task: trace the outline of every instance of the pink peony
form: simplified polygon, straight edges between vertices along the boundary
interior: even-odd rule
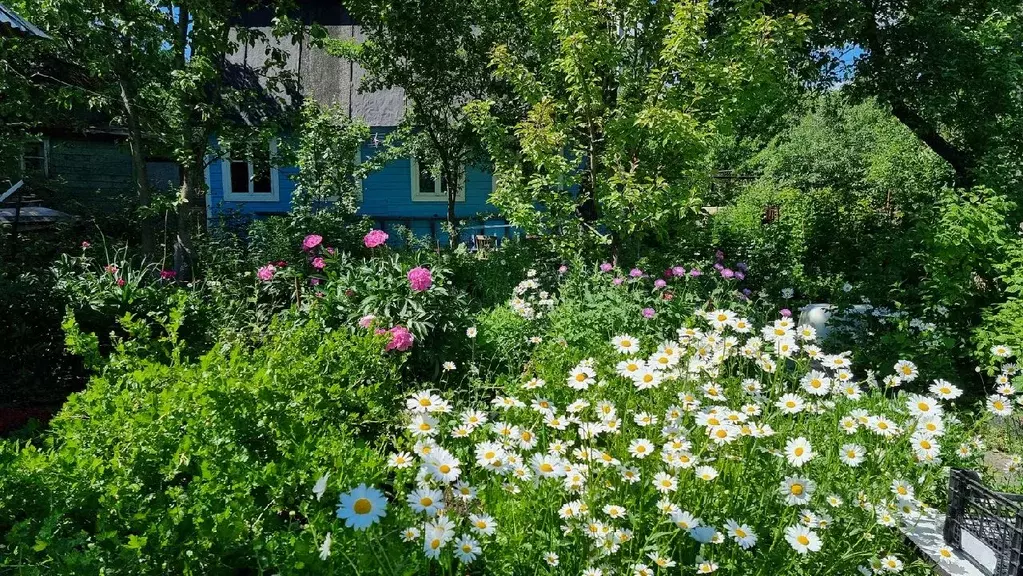
[[[402,351],[408,350],[412,345],[414,341],[414,336],[405,328],[401,326],[396,326],[387,331],[391,337],[385,347],[385,351],[395,350]]]
[[[265,281],[269,281],[273,279],[276,273],[277,269],[273,264],[266,264],[268,265],[259,268],[257,272],[257,276],[260,280]]]
[[[652,308],[645,308],[642,310],[642,314],[644,318],[653,318],[655,314],[655,310]]]
[[[381,230],[374,229],[365,235],[364,240],[364,245],[368,248],[375,248],[385,243],[389,237],[388,234]]]
[[[657,279],[654,283],[655,287],[658,288],[664,288],[666,285],[666,281],[662,279]]]
[[[613,267],[612,264],[605,262],[600,265],[600,270],[603,272],[607,272],[611,271]]]
[[[358,325],[362,328],[369,328],[372,324],[376,317],[372,313],[364,316],[358,321]]]
[[[321,235],[311,234],[305,237],[302,244],[304,251],[309,251],[315,248],[320,245],[323,239]]]
[[[686,271],[683,267],[679,266],[676,266],[672,268],[672,274],[676,277],[681,277],[685,276],[686,272]]]
[[[425,291],[431,287],[432,283],[432,275],[429,269],[422,267],[417,267],[410,270],[407,275],[410,284],[412,289],[417,292]]]
[[[318,270],[322,270],[325,266],[325,260],[321,257],[314,257],[311,262],[312,267]]]
[[[116,265],[111,264],[107,264],[104,268],[106,272],[112,275],[116,275],[118,273],[119,269]]]

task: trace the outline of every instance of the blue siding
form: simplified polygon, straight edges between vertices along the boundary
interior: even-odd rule
[[[363,202],[357,214],[387,221],[412,220],[413,228],[418,234],[430,235],[431,230],[429,219],[445,219],[447,206],[445,201],[430,202],[412,201],[411,180],[411,160],[401,159],[389,163],[381,169],[370,174],[363,182]],[[209,168],[209,200],[210,210],[213,215],[232,212],[253,215],[284,213],[289,211],[295,184],[291,177],[298,172],[297,167],[281,167],[278,172],[279,202],[245,202],[225,201],[222,176],[225,163],[217,160]],[[498,210],[488,202],[492,187],[492,173],[470,166],[466,171],[465,200],[456,203],[456,217],[467,218],[481,214],[493,214]],[[362,145],[362,159],[369,158],[378,151],[368,142]],[[388,129],[377,129],[378,133]]]

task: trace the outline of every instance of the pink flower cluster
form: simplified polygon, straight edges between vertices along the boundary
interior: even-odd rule
[[[302,244],[303,250],[308,252],[312,250],[321,244],[323,239],[321,235],[311,234],[305,237]]]
[[[386,332],[390,335],[390,339],[385,347],[385,351],[397,350],[400,351],[405,351],[412,347],[414,341],[414,337],[411,332],[402,326],[395,326]]]
[[[364,236],[364,245],[368,248],[375,248],[384,244],[390,236],[382,230],[373,229]]]
[[[419,292],[424,291],[430,288],[432,284],[432,274],[429,269],[422,267],[417,267],[410,270],[407,275],[411,287],[414,291]]]
[[[262,281],[267,282],[273,279],[278,269],[272,264],[266,264],[268,265],[259,268],[257,272],[257,277]]]

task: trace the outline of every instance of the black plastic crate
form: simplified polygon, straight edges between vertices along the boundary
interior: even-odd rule
[[[973,471],[952,468],[950,478],[948,499],[948,509],[943,531],[944,540],[948,545],[961,550],[961,531],[967,531],[995,552],[997,566],[979,566],[992,572],[994,576],[1023,576],[1023,495],[996,492],[985,487],[981,482],[980,475]]]

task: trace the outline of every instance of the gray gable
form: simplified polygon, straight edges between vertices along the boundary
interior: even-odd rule
[[[382,90],[370,93],[360,93],[359,89],[364,70],[356,63],[333,56],[321,49],[312,47],[309,41],[294,44],[288,39],[275,40],[268,26],[253,27],[263,32],[267,38],[288,52],[288,68],[298,73],[303,94],[325,104],[339,104],[353,118],[360,118],[372,127],[396,126],[403,117],[405,108],[405,95],[401,89]],[[230,62],[257,69],[266,61],[265,44],[258,44],[254,46],[243,46],[241,50],[228,58]],[[328,35],[337,38],[354,38],[361,41],[365,37],[359,26],[354,24],[325,25]]]

